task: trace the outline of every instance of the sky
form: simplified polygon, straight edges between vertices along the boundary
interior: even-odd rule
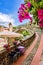
[[[29,20],[24,20],[21,24],[19,21],[18,17],[18,13],[17,13],[19,8],[22,3],[24,3],[24,0],[0,0],[0,25],[1,25],[5,26],[3,25],[8,26],[7,22],[8,23],[11,22],[13,26],[17,25],[15,26],[20,25],[25,23],[27,23],[25,22]]]

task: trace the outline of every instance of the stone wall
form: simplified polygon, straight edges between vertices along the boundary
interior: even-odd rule
[[[14,45],[10,47],[10,51],[7,51],[5,48],[4,50],[0,52],[0,65],[10,65],[8,64],[12,65],[10,63],[11,58],[10,60],[9,56],[9,52],[10,54],[12,50],[13,52],[15,48]],[[35,37],[35,32],[34,34],[26,39],[26,38],[20,42],[20,44],[26,47],[29,46],[34,39]]]

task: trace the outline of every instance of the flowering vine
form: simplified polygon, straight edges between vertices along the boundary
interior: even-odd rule
[[[18,17],[20,22],[21,22],[26,19],[30,19],[32,22],[32,17],[30,16],[30,12],[33,16],[33,19],[35,19],[35,23],[38,23],[41,28],[43,28],[43,0],[28,0],[30,1],[26,0],[25,0],[25,4],[21,4],[21,5],[18,12]]]
[[[32,20],[32,16],[31,18],[29,11],[28,13],[28,9],[32,8],[31,7],[31,3],[29,2],[25,3],[27,4],[21,4],[21,5],[18,12],[18,17],[20,22],[21,22],[25,19],[29,19]]]

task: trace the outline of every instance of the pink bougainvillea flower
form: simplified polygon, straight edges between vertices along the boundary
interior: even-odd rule
[[[23,11],[25,8],[25,4],[21,4],[21,7],[20,7]],[[19,8],[19,10],[20,10],[20,9]]]
[[[28,9],[29,8],[31,7],[31,3],[29,2],[25,4],[21,4],[21,7],[19,8],[18,15],[19,20],[21,23],[24,19],[28,19],[32,20],[32,18],[29,14]]]
[[[24,8],[25,6],[25,4],[21,4],[21,7]]]
[[[39,9],[41,10],[38,10],[38,15],[39,15],[43,14],[43,9]]]
[[[20,23],[21,22],[25,19],[29,19],[32,20],[32,16],[31,18],[28,12],[23,12],[22,14],[19,14],[18,18],[19,16],[19,19]]]
[[[27,13],[26,9],[19,8],[18,14],[21,14],[26,11]]]
[[[22,13],[24,10],[20,7],[18,11],[18,14]]]
[[[38,10],[38,17],[40,21],[39,20],[39,25],[42,29],[43,25],[43,9],[39,9],[41,10]]]
[[[32,20],[32,19],[27,11],[25,14],[25,18],[28,19]]]
[[[27,11],[27,8],[25,4],[21,4],[21,8],[20,6],[18,13],[21,13],[23,10],[24,12]]]
[[[25,4],[21,4],[21,8],[20,6],[19,11],[22,11],[25,10],[23,11],[27,10],[27,6],[26,8]]]
[[[25,10],[27,9],[26,5],[25,4],[21,4],[21,8]]]
[[[20,22],[22,22],[22,20],[26,19],[24,17],[24,15],[23,17],[20,13],[18,17]]]
[[[43,9],[39,9],[41,10],[38,10],[38,18],[42,20],[43,20]]]
[[[29,17],[29,13],[27,12],[26,11],[24,15],[27,20]]]
[[[29,9],[31,7],[31,3],[29,2],[27,2],[26,5]]]
[[[43,20],[40,20],[39,23],[39,25],[42,29],[43,25]]]
[[[40,19],[43,20],[43,15],[41,15],[37,17]]]

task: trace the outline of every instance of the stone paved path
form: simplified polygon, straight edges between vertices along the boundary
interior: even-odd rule
[[[30,65],[36,53],[40,43],[41,37],[40,33],[39,35],[38,33],[39,36],[36,44],[29,55],[27,57],[22,64],[23,65]]]
[[[43,33],[41,36],[41,40],[37,51],[30,65],[39,65],[40,63],[41,56],[43,48]],[[41,65],[43,65],[42,62]]]

